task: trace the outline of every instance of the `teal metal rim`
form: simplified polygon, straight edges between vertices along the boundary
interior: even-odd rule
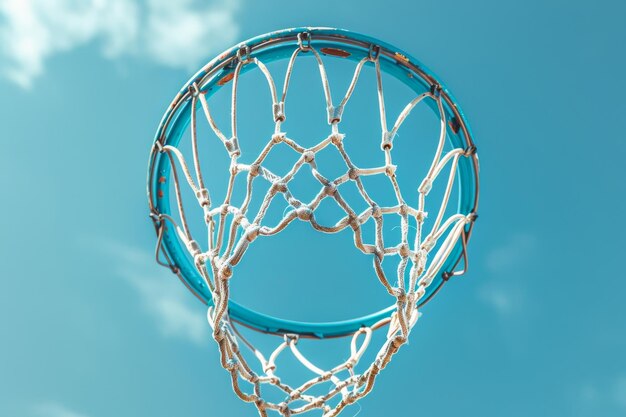
[[[449,129],[448,137],[454,146],[472,150],[471,158],[460,158],[458,168],[459,201],[458,212],[468,215],[477,211],[479,193],[478,160],[469,125],[454,97],[430,70],[406,52],[371,37],[340,29],[324,28],[295,28],[270,33],[250,39],[225,51],[202,68],[183,86],[166,111],[158,128],[149,161],[147,188],[150,212],[158,229],[170,211],[169,189],[159,178],[169,179],[170,173],[169,161],[159,150],[161,145],[178,145],[190,121],[190,87],[196,85],[209,96],[221,87],[217,83],[235,69],[230,65],[237,57],[237,53],[245,47],[252,57],[257,57],[266,63],[288,58],[297,42],[299,34],[305,34],[315,48],[339,48],[350,53],[347,59],[359,60],[376,50],[380,55],[381,69],[397,78],[418,93],[436,87],[441,95],[447,120],[454,121],[455,129]],[[231,300],[229,304],[229,315],[231,319],[250,328],[266,333],[281,334],[296,334],[306,337],[324,338],[345,336],[352,334],[364,326],[372,326],[389,317],[396,307],[392,305],[372,314],[348,320],[332,322],[300,322],[269,316],[250,309]],[[172,227],[162,229],[162,247],[166,262],[193,294],[206,304],[212,305],[212,297],[202,278],[189,258],[184,245],[179,239]],[[450,276],[460,274],[454,272],[465,257],[466,244],[473,227],[472,222],[465,227],[464,242],[459,241],[441,269],[442,273],[428,288],[420,306],[429,301],[441,288]],[[243,67],[243,72],[248,71],[249,67]]]

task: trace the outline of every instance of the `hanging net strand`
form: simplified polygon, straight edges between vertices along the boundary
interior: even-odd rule
[[[262,417],[271,409],[283,416],[290,416],[321,408],[325,417],[336,416],[346,407],[369,393],[377,376],[407,339],[419,316],[417,306],[459,241],[466,243],[465,229],[476,217],[472,214],[455,213],[447,216],[460,158],[471,158],[476,149],[455,148],[446,152],[447,119],[438,84],[411,100],[388,128],[379,52],[373,51],[357,63],[349,86],[338,102],[333,100],[325,65],[320,54],[311,44],[310,34],[300,33],[297,46],[288,61],[282,91],[278,91],[270,70],[245,47],[239,50],[231,81],[230,136],[218,127],[202,85],[192,84],[189,90],[190,110],[191,165],[178,147],[159,143],[159,152],[165,153],[170,161],[178,218],[160,214],[158,222],[172,224],[211,293],[213,304],[208,310],[207,317],[219,348],[222,367],[229,372],[234,390],[241,399],[255,404]],[[380,283],[395,300],[395,309],[390,316],[369,327],[362,327],[351,335],[348,359],[325,371],[312,362],[298,349],[299,335],[286,334],[272,353],[264,354],[245,337],[228,314],[229,282],[250,245],[259,238],[278,234],[297,219],[309,223],[315,230],[325,233],[337,233],[348,228],[352,229],[354,244],[362,253],[372,256],[373,268]],[[426,175],[419,186],[416,201],[407,201],[401,193],[392,156],[394,141],[401,126],[417,105],[429,100],[433,102],[439,117],[440,127],[435,154]],[[344,135],[340,130],[342,115],[352,96],[364,66],[370,61],[375,69],[381,130],[381,147],[385,162],[384,166],[361,168],[353,162],[344,145]],[[319,69],[330,132],[311,148],[303,146],[280,130],[287,117],[285,104],[295,63],[304,54],[313,56]],[[241,71],[246,66],[256,66],[265,77],[271,96],[274,131],[258,156],[248,164],[240,162],[243,154],[237,134],[237,96]],[[204,181],[198,144],[197,117],[196,111],[206,119],[212,132],[222,144],[230,160],[227,191],[222,203],[213,202]],[[186,181],[202,210],[207,230],[204,248],[192,235],[187,219],[181,191],[182,181]],[[300,386],[291,386],[281,379],[277,359],[289,352],[313,376]],[[395,205],[382,207],[368,193],[362,179],[367,176],[385,176],[391,183],[395,197]],[[290,183],[305,165],[309,167],[312,175],[320,184],[319,190],[311,201],[301,201]],[[291,169],[282,175],[271,171],[264,162],[274,149],[283,145],[294,151],[297,157]],[[345,164],[346,171],[335,179],[321,172],[316,162],[319,152],[328,148],[335,149]],[[373,330],[387,325],[387,337],[372,363],[359,372],[355,370],[370,344]],[[432,222],[426,227],[426,201],[433,183],[447,172],[444,192]],[[322,224],[316,216],[316,211],[325,199],[332,199],[343,212],[343,217],[334,224]],[[353,181],[368,208],[361,212],[355,211],[342,194],[342,185]],[[283,198],[288,206],[281,219],[273,225],[265,222],[268,209],[275,198]],[[391,242],[384,232],[384,218],[399,215],[400,225],[399,241]],[[251,202],[257,181],[266,181],[269,187],[256,213],[251,211]],[[245,196],[240,206],[233,203],[235,179],[241,175],[245,175]],[[391,281],[383,269],[383,259],[398,256],[397,276]],[[267,386],[272,386],[286,394],[282,402],[271,402],[262,393]],[[374,236],[369,241],[362,226],[371,219],[374,223]],[[248,350],[257,363],[254,367],[240,349],[240,345]],[[323,395],[312,394],[317,386],[328,387]],[[416,230],[413,242],[409,238],[410,223]],[[160,230],[156,259],[163,237]]]

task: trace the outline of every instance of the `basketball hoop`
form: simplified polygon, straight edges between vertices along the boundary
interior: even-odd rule
[[[419,316],[418,309],[431,299],[451,277],[463,274],[467,267],[467,245],[475,221],[478,202],[478,158],[467,122],[452,95],[431,72],[405,52],[372,38],[342,30],[326,28],[299,28],[270,33],[247,41],[224,52],[199,71],[180,91],[163,116],[150,157],[148,176],[148,200],[157,235],[156,259],[159,263],[171,269],[194,294],[209,306],[207,317],[220,351],[222,366],[230,373],[234,391],[242,400],[254,403],[263,417],[270,409],[286,417],[320,408],[326,417],[331,417],[370,392],[376,377],[407,339]],[[316,231],[332,234],[351,229],[355,247],[372,259],[374,274],[395,302],[389,308],[350,320],[322,323],[302,322],[270,316],[236,303],[230,297],[230,279],[236,279],[236,267],[244,260],[247,249],[257,241],[278,234],[295,222],[307,222]],[[329,132],[313,146],[306,147],[280,130],[288,115],[286,104],[294,63],[304,55],[316,59],[325,98]],[[340,123],[364,69],[375,71],[381,129],[380,149],[385,164],[373,167],[356,166],[345,147]],[[393,157],[394,140],[399,129],[414,109],[422,104],[430,108],[439,119],[440,128],[432,161],[417,191],[406,199],[398,184]],[[237,135],[237,91],[242,73],[253,70],[261,71],[271,93],[274,131],[267,134],[266,144],[259,155],[246,155],[246,148]],[[219,140],[230,163],[229,172],[209,172],[211,176],[228,176],[228,187],[224,201],[213,201],[201,168],[200,140]],[[327,370],[315,366],[298,348],[299,338],[321,339],[350,336],[348,359]],[[395,77],[414,92],[414,97],[389,127],[387,118],[382,73]],[[326,69],[329,61],[340,59],[355,62],[352,81],[339,102],[333,99]],[[275,360],[289,351],[314,377],[297,387],[281,379]],[[231,133],[226,134],[214,117],[210,99],[219,89],[231,87]],[[393,187],[396,204],[381,207],[369,194],[362,179],[369,176],[384,176]],[[291,180],[306,167],[319,184],[318,194],[310,201],[300,200]],[[279,147],[289,147],[296,156],[291,169],[283,173],[273,172],[265,166],[266,157]],[[259,332],[281,336],[274,351],[263,353],[236,328],[240,324]],[[316,164],[322,150],[337,151],[346,167],[343,175],[330,179]],[[372,332],[386,326],[388,335],[373,361],[361,372],[354,371],[371,343]],[[192,203],[201,209],[207,233],[202,240],[192,234],[185,207]],[[324,200],[334,202],[345,214],[336,224],[323,224],[315,215]],[[342,195],[342,185],[353,182],[369,209],[357,213]],[[434,217],[426,212],[429,191],[441,176],[445,185]],[[288,207],[279,223],[267,224],[266,211],[275,198],[284,199]],[[266,63],[288,60],[283,87],[278,88]],[[246,189],[243,204],[233,204],[234,182],[237,177],[246,177]],[[386,235],[385,220],[394,216],[400,220],[399,238],[393,242]],[[269,185],[257,212],[250,209],[249,202],[262,181]],[[282,402],[270,401],[262,394],[265,386],[272,386],[286,394]],[[398,262],[396,278],[391,280],[382,266],[384,260],[393,258]],[[198,137],[198,117],[205,119],[213,137]],[[238,347],[243,344],[259,362],[254,366]],[[183,184],[187,183],[196,198],[184,201]],[[374,237],[366,235],[362,226],[369,221],[374,222]],[[186,156],[181,148],[183,140],[190,139],[191,150]],[[457,208],[450,213],[454,189],[458,198]],[[324,394],[313,393],[313,387],[326,386]],[[414,238],[409,239],[409,227],[416,229]]]

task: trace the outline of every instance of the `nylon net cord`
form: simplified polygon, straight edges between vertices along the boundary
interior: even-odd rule
[[[464,227],[473,220],[472,216],[457,213],[444,219],[453,187],[459,158],[471,156],[472,150],[456,148],[444,154],[446,134],[446,117],[438,87],[419,95],[406,105],[390,130],[388,129],[379,55],[371,53],[357,64],[350,84],[339,105],[334,106],[325,66],[318,51],[302,36],[288,63],[282,92],[279,98],[273,78],[266,66],[245,48],[240,49],[232,80],[231,136],[227,137],[218,127],[212,115],[204,92],[195,83],[191,87],[191,139],[193,175],[182,152],[174,146],[157,144],[159,151],[168,154],[180,221],[160,213],[160,220],[174,225],[211,293],[214,306],[209,308],[207,316],[220,352],[221,366],[230,373],[233,389],[242,400],[254,403],[262,417],[271,409],[285,417],[321,408],[325,417],[337,416],[345,407],[370,393],[376,377],[406,340],[418,317],[417,306],[460,238],[464,238]],[[326,233],[337,233],[349,227],[353,230],[354,244],[362,253],[372,255],[374,272],[389,294],[395,298],[396,308],[390,317],[370,327],[363,327],[352,335],[349,358],[328,371],[318,368],[298,350],[298,335],[284,335],[283,340],[267,358],[238,331],[228,314],[229,280],[250,244],[258,237],[276,235],[297,219],[307,222],[316,230]],[[436,151],[428,172],[419,187],[416,207],[409,205],[402,196],[392,160],[393,141],[399,128],[414,108],[423,100],[434,100],[439,111],[440,129]],[[351,97],[364,64],[370,60],[375,66],[382,135],[381,148],[385,157],[385,166],[361,169],[353,163],[343,145],[344,136],[339,130],[343,110]],[[305,148],[280,130],[285,118],[285,102],[295,61],[300,54],[312,54],[317,62],[324,92],[331,133],[313,147]],[[240,73],[244,65],[256,65],[266,78],[271,94],[275,131],[257,158],[250,164],[238,163],[241,152],[237,136],[237,92]],[[214,206],[201,174],[196,110],[199,106],[211,128],[230,156],[230,172],[225,201]],[[185,213],[176,161],[203,211],[208,233],[206,252],[192,237]],[[276,361],[283,352],[289,352],[315,376],[301,385],[294,388],[283,381],[277,371]],[[397,205],[382,208],[368,194],[360,177],[384,174],[392,184]],[[434,181],[448,165],[450,172],[435,221],[427,234],[424,230],[426,198]],[[311,174],[322,186],[312,201],[303,202],[294,197],[288,184],[305,165],[310,166]],[[290,171],[282,176],[273,173],[262,164],[273,148],[282,145],[287,146],[300,155]],[[316,153],[328,147],[336,148],[346,165],[346,173],[332,180],[326,177],[316,168]],[[354,370],[370,343],[373,330],[388,324],[387,338],[372,363],[359,375]],[[322,225],[315,219],[315,211],[326,198],[332,198],[346,214],[335,225]],[[353,180],[369,208],[361,213],[355,212],[341,194],[339,186]],[[271,203],[280,194],[291,208],[275,226],[261,224]],[[400,242],[392,246],[385,243],[383,221],[388,215],[399,215],[401,223]],[[254,182],[259,176],[271,184],[255,216],[249,214]],[[236,176],[243,173],[247,176],[246,195],[241,207],[231,204]],[[397,285],[392,285],[382,267],[383,258],[398,255]],[[272,385],[286,393],[285,399],[278,403],[265,400],[261,392],[264,385]],[[364,242],[361,225],[371,219],[376,223],[374,243]],[[255,372],[239,349],[240,342],[253,353],[262,372]],[[309,395],[311,387],[328,383],[328,391],[323,395]],[[417,225],[414,241],[409,243],[409,220],[411,216]],[[443,240],[427,266],[428,255],[441,239]],[[404,278],[408,266],[409,270],[408,286]],[[162,229],[159,233],[158,251],[162,241]],[[244,380],[252,390],[241,387]],[[333,406],[328,403],[337,396]]]

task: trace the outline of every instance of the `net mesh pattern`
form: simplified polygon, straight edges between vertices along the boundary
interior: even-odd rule
[[[350,85],[338,105],[333,104],[326,68],[320,54],[310,43],[301,38],[288,63],[283,88],[280,96],[269,69],[245,48],[240,51],[232,76],[231,136],[227,137],[217,125],[204,92],[196,83],[190,87],[191,113],[191,155],[186,155],[177,147],[158,143],[159,151],[166,154],[170,161],[179,216],[160,215],[161,222],[173,224],[211,293],[214,305],[208,309],[208,320],[219,348],[222,367],[230,373],[233,389],[242,400],[255,404],[262,417],[272,409],[285,417],[320,408],[325,417],[336,416],[343,409],[369,393],[376,377],[407,339],[418,317],[417,306],[459,240],[464,238],[465,227],[473,220],[472,216],[460,213],[446,214],[454,183],[459,159],[471,156],[472,150],[457,148],[444,152],[447,123],[438,85],[416,97],[406,105],[389,130],[387,123],[380,60],[375,51],[357,63]],[[325,233],[336,233],[348,228],[352,229],[355,247],[373,258],[373,268],[380,282],[395,301],[395,309],[389,317],[370,327],[363,327],[351,335],[348,359],[329,369],[320,369],[305,357],[298,348],[299,335],[284,335],[277,347],[267,356],[244,337],[228,314],[229,284],[234,268],[242,259],[248,247],[257,239],[279,233],[296,220],[307,222],[316,230]],[[414,108],[425,100],[433,100],[439,113],[440,129],[436,150],[427,174],[419,186],[416,204],[410,205],[401,194],[392,157],[393,142],[399,128]],[[285,102],[295,60],[302,54],[312,54],[317,62],[326,101],[330,134],[312,147],[304,147],[281,131],[281,125],[285,120]],[[343,110],[352,95],[364,65],[370,61],[375,66],[382,136],[381,147],[385,160],[384,166],[364,168],[355,165],[346,151],[340,126]],[[275,130],[261,152],[251,164],[239,163],[242,154],[237,135],[237,90],[241,69],[247,65],[254,65],[264,74],[271,92]],[[219,205],[213,202],[202,175],[198,150],[197,113],[204,115],[215,136],[221,141],[230,158],[230,170],[226,197]],[[194,193],[204,215],[208,237],[205,249],[192,236],[183,205],[179,168]],[[299,387],[290,385],[282,379],[276,365],[277,357],[289,351],[313,376]],[[367,191],[362,176],[386,176],[394,189],[396,205],[380,207]],[[290,187],[292,179],[307,164],[319,184],[319,191],[311,201],[300,201]],[[335,148],[345,163],[346,173],[336,178],[329,178],[317,169],[316,156],[324,148]],[[424,230],[427,197],[434,181],[443,171],[447,171],[446,187],[434,221],[428,232]],[[297,160],[286,174],[278,175],[263,165],[269,155],[277,146],[287,146],[297,153]],[[387,325],[387,338],[371,363],[358,373],[356,367],[370,343],[373,330]],[[324,199],[332,199],[346,214],[335,224],[326,225],[318,222],[316,211]],[[341,185],[353,181],[359,193],[369,207],[358,214],[342,196]],[[289,205],[278,224],[268,225],[263,223],[269,206],[274,198],[283,198]],[[384,220],[389,216],[400,216],[400,241],[391,243],[384,237]],[[250,207],[255,181],[268,181],[269,188],[257,212],[251,213]],[[242,205],[232,204],[235,178],[241,175],[246,176],[246,194]],[[397,277],[390,281],[382,267],[384,257],[398,256]],[[273,386],[285,393],[284,401],[272,402],[264,398],[264,386]],[[365,241],[362,225],[372,219],[376,227],[372,241]],[[240,349],[240,345],[250,350],[258,363],[253,366]],[[416,225],[414,240],[409,238],[409,221]],[[326,386],[323,395],[312,394],[313,387]]]

